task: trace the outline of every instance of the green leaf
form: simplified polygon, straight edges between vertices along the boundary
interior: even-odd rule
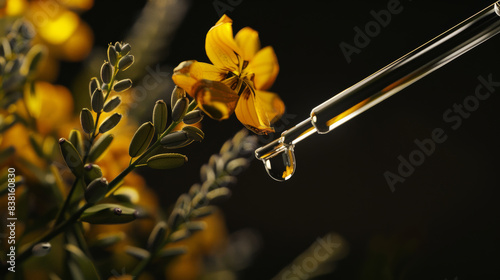
[[[215,212],[215,208],[212,206],[205,206],[194,210],[191,212],[191,216],[194,218],[200,218],[208,216]]]
[[[97,113],[99,113],[102,111],[104,104],[104,95],[101,89],[97,89],[93,94],[91,100],[91,106],[93,111]]]
[[[152,231],[148,239],[147,246],[148,250],[151,251],[155,251],[162,243],[165,237],[165,236],[167,229],[167,225],[165,222],[161,221],[155,227]]]
[[[131,50],[131,45],[127,43],[126,43],[121,46],[120,55],[123,56],[127,55]]]
[[[177,101],[173,108],[172,113],[172,121],[175,122],[180,121],[185,115],[187,111],[189,103],[189,99],[186,97],[185,97],[178,100]]]
[[[206,223],[202,221],[194,221],[190,222],[187,222],[185,225],[186,229],[188,230],[192,233],[203,230],[206,228]]]
[[[74,129],[70,131],[70,133],[68,139],[70,141],[80,154],[84,153],[83,152],[83,143],[82,136],[79,130]]]
[[[145,259],[150,257],[150,252],[144,249],[132,246],[127,246],[125,250],[126,253],[140,260]]]
[[[132,55],[125,55],[125,56],[121,58],[118,64],[118,69],[122,71],[124,71],[128,69],[134,62],[134,56]]]
[[[184,131],[175,131],[165,136],[160,140],[160,144],[165,147],[171,149],[181,148],[190,144],[194,141],[188,137],[188,134]]]
[[[94,119],[90,110],[86,108],[83,108],[81,111],[80,116],[80,120],[82,128],[85,133],[89,134],[93,132],[95,127],[94,120]]]
[[[173,248],[167,248],[162,250],[158,252],[157,257],[162,258],[170,258],[174,257],[187,253],[187,248],[185,247],[175,247]]]
[[[97,78],[96,77],[92,77],[89,84],[89,94],[91,98],[92,96],[95,91],[101,87],[99,82]]]
[[[129,150],[129,154],[132,158],[141,155],[148,147],[154,135],[155,128],[151,122],[147,122],[142,124],[135,133],[130,143]]]
[[[208,192],[206,195],[206,197],[209,201],[213,203],[227,199],[231,196],[231,190],[225,187],[221,187]]]
[[[195,110],[188,113],[184,116],[183,121],[185,124],[190,125],[195,124],[199,122],[203,119],[204,115],[203,114],[200,110]]]
[[[66,251],[68,251],[70,260],[69,265],[69,269],[73,279],[92,280],[99,280],[99,276],[92,262],[78,247],[74,245],[68,244],[66,247]]]
[[[147,166],[154,169],[170,169],[179,167],[183,165],[188,159],[185,155],[174,153],[164,153],[166,154],[161,154],[150,157],[147,161]]]
[[[79,220],[92,224],[118,224],[127,223],[135,220],[138,214],[135,209],[115,204],[99,204],[86,209]]]
[[[114,110],[116,108],[121,104],[121,100],[120,96],[114,96],[114,97],[105,103],[103,109],[104,112],[110,112]]]
[[[35,45],[30,49],[26,55],[26,57],[21,67],[20,72],[23,76],[27,76],[31,75],[36,72],[37,69],[40,62],[46,53],[47,51],[45,47],[41,45]]]
[[[117,60],[117,53],[114,46],[111,44],[108,45],[107,53],[108,61],[112,64],[110,65],[115,65]]]
[[[172,108],[173,108],[179,99],[184,98],[186,97],[186,93],[185,90],[177,86],[175,86],[172,92],[171,97],[171,102],[170,104]]]
[[[122,117],[122,115],[118,113],[114,113],[114,114],[110,116],[102,122],[99,128],[99,132],[102,133],[104,133],[110,130],[116,126],[120,121]]]
[[[163,133],[166,127],[168,120],[168,113],[166,103],[162,100],[158,100],[155,105],[153,110],[153,114],[152,118],[154,126],[156,133],[160,135],[162,133]]]
[[[191,235],[190,231],[184,228],[174,232],[170,235],[169,241],[173,243],[183,240],[187,238]]]
[[[89,157],[88,158],[90,162],[96,162],[104,153],[113,141],[114,137],[112,134],[105,134],[107,135],[102,135],[94,144],[91,149],[89,153]]]
[[[181,129],[184,131],[188,134],[188,137],[194,141],[196,141],[201,142],[204,138],[205,135],[203,131],[196,127],[192,126],[186,126]]]
[[[83,163],[82,159],[80,155],[72,143],[63,138],[59,139],[59,144],[61,149],[62,155],[67,165],[76,177],[80,177],[83,173]]]
[[[113,89],[116,92],[122,92],[132,87],[133,84],[132,83],[131,79],[123,79],[114,84]]]
[[[87,202],[93,204],[97,202],[104,197],[108,190],[108,183],[106,179],[104,178],[98,178],[94,180],[88,185],[84,194],[84,196]]]
[[[101,81],[106,84],[109,84],[113,75],[113,66],[108,62],[104,62],[102,66],[100,71]]]
[[[120,233],[112,233],[104,235],[104,236],[100,234],[97,239],[94,240],[90,242],[89,246],[94,247],[108,247],[116,244],[124,240],[126,235],[122,232],[118,232]]]

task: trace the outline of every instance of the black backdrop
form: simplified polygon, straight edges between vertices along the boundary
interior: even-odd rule
[[[495,92],[455,130],[443,119],[443,113],[472,94],[479,83],[478,75],[500,81],[500,37],[490,40],[441,69],[327,135],[315,135],[296,146],[297,170],[293,178],[284,183],[275,182],[268,177],[260,163],[255,160],[249,170],[239,176],[239,182],[233,189],[233,197],[221,205],[230,231],[252,227],[261,233],[264,247],[251,267],[243,272],[241,279],[269,279],[319,237],[331,231],[339,232],[350,243],[350,254],[338,264],[336,271],[323,279],[438,279],[498,279],[500,275],[500,230],[497,174],[499,150],[497,136],[499,122],[498,107],[500,100]],[[286,129],[305,119],[313,107],[491,4],[491,0],[458,1],[400,0],[402,11],[392,16],[391,20],[348,64],[339,46],[343,41],[352,45],[356,26],[362,28],[374,18],[369,11],[387,9],[388,0],[355,1],[226,1],[239,4],[227,13],[235,21],[234,30],[249,26],[259,31],[263,46],[272,45],[278,55],[281,71],[272,90],[280,94],[287,106]],[[203,124],[207,137],[205,141],[186,150],[191,162],[186,167],[170,172],[143,171],[144,176],[156,176],[147,183],[159,190],[162,204],[168,205],[198,179],[198,169],[223,142],[242,126],[234,117],[224,122],[205,120]],[[208,60],[204,51],[205,32],[218,20],[217,10],[210,1],[194,1],[176,36],[164,63],[174,66],[186,59]],[[138,1],[114,1],[97,1],[93,10],[83,15],[96,31],[96,45],[105,46],[107,42],[123,39],[138,10],[145,3]],[[399,154],[406,158],[416,147],[413,140],[429,138],[434,128],[443,128],[448,137],[404,183],[397,183],[392,193],[383,175],[385,171],[397,172]],[[123,11],[114,23],[108,9],[112,6]],[[110,20],[105,23],[101,20],[105,15]]]

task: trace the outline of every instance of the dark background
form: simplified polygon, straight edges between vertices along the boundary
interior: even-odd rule
[[[286,183],[278,183],[268,177],[261,163],[254,161],[249,170],[239,176],[239,183],[233,187],[233,197],[221,205],[230,232],[245,228],[254,228],[262,235],[263,247],[251,267],[241,273],[241,279],[270,279],[318,238],[331,231],[341,234],[350,244],[350,254],[337,264],[337,270],[323,279],[438,279],[500,279],[500,237],[497,170],[500,151],[498,147],[498,107],[500,100],[495,93],[478,107],[457,131],[442,119],[445,111],[474,93],[480,75],[500,81],[500,36],[490,40],[427,77],[327,135],[314,135],[296,146],[297,170],[295,175]],[[459,1],[417,1],[401,0],[402,12],[392,16],[391,22],[348,64],[338,45],[343,41],[352,45],[356,26],[363,28],[372,18],[369,11],[387,9],[388,0],[354,1],[266,1],[244,0],[227,14],[234,20],[234,32],[247,25],[259,31],[262,46],[273,45],[280,63],[280,74],[271,91],[279,93],[287,107],[287,120],[276,125],[288,128],[308,117],[312,108],[489,5],[492,1],[475,0]],[[202,123],[207,139],[185,151],[191,160],[187,166],[171,172],[143,171],[144,175],[157,178],[147,183],[159,190],[161,203],[167,206],[198,180],[198,169],[223,142],[242,127],[234,116],[230,121],[218,122],[207,119]],[[163,62],[174,67],[183,60],[194,59],[208,62],[204,49],[205,33],[219,18],[211,0],[193,2]],[[144,2],[140,1],[116,1],[98,1],[92,10],[82,16],[95,30],[96,46],[104,46],[110,41],[122,40]],[[448,137],[405,182],[396,184],[395,193],[391,191],[383,175],[385,171],[397,172],[399,154],[406,158],[416,147],[413,140],[429,138],[434,128],[442,128]],[[107,9],[112,6],[121,12],[120,17],[111,15]],[[260,137],[262,145],[270,140]],[[109,20],[103,25],[103,14]]]

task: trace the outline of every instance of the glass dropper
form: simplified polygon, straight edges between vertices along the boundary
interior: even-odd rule
[[[277,181],[283,181],[289,179],[296,170],[295,157],[293,151],[295,144],[316,133],[325,134],[398,92],[499,33],[500,29],[500,0],[476,14],[390,64],[349,88],[339,93],[313,109],[310,117],[290,129],[283,132],[279,138],[256,150],[255,154],[258,159],[262,160],[269,175]]]

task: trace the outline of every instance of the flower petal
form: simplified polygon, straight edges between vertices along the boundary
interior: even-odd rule
[[[226,76],[225,72],[210,64],[194,61],[196,60],[190,60],[180,63],[175,69],[172,78],[175,84],[182,88],[190,95],[194,98],[193,87],[198,81],[204,79],[209,80],[220,81]]]
[[[265,106],[261,106],[259,100],[255,97],[255,93],[251,92],[249,88],[241,94],[241,95],[236,108],[235,113],[239,121],[243,124],[250,130],[257,134],[265,134],[270,133],[275,131],[270,125],[270,120],[265,110]]]
[[[217,120],[222,120],[226,119],[234,112],[239,96],[223,83],[217,81],[205,80],[199,80],[193,87],[194,97],[200,109],[210,117]]]
[[[259,50],[260,48],[260,42],[258,32],[249,27],[245,27],[238,32],[235,37],[236,44],[237,44],[241,51],[241,55],[243,60],[250,61]]]
[[[241,53],[233,37],[232,20],[224,14],[216,25],[211,28],[207,33],[205,46],[207,55],[212,63],[216,66],[227,71],[237,71],[240,60],[239,54]]]
[[[261,90],[265,90],[271,87],[275,80],[278,74],[279,70],[279,66],[277,58],[275,53],[272,47],[268,46],[260,50],[254,57],[250,62],[248,66],[245,71],[249,73],[254,73],[255,75],[254,80],[255,88]]]
[[[285,111],[285,107],[284,103],[278,95],[274,93],[265,91],[261,91],[257,90],[255,96],[256,100],[256,104],[261,107],[265,113],[271,124],[275,122],[281,118]]]

